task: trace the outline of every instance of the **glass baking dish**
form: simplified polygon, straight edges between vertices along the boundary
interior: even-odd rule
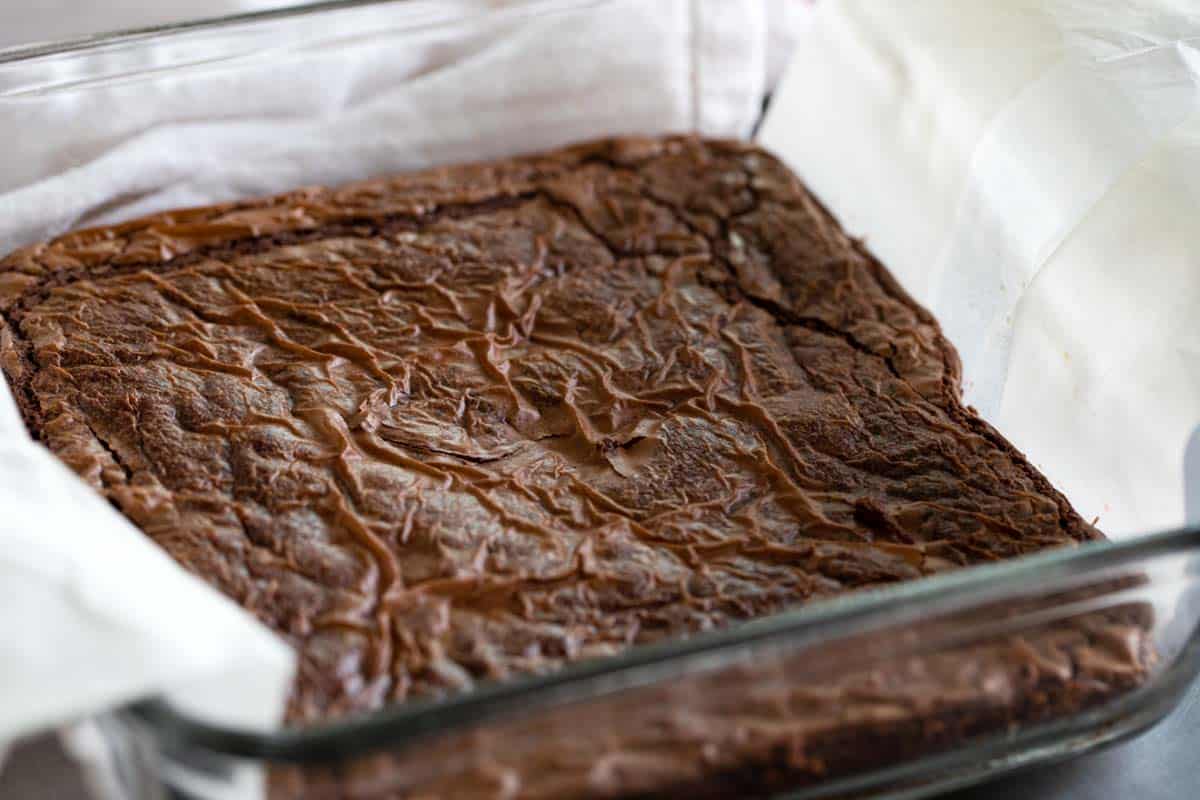
[[[1070,757],[1138,733],[1168,713],[1191,682],[1200,660],[1200,530],[1178,530],[1115,543],[1096,543],[824,601],[724,630],[575,665],[555,674],[491,684],[443,700],[415,702],[318,728],[265,733],[227,729],[150,699],[98,719],[111,780],[128,798],[318,798],[451,797],[468,785],[482,797],[632,796],[653,793],[740,796],[745,771],[781,797],[917,797],[976,782],[1022,767]],[[452,47],[485,48],[502,33],[550,16],[587,14],[608,4],[603,0],[529,0],[509,3],[342,0],[277,11],[0,51],[0,112],[21,116],[29,136],[55,139],[63,110],[96,102],[136,118],[129,125],[152,133],[157,121],[154,103],[172,103],[199,82],[238,92],[238,77],[286,69],[350,67],[366,53],[392,52],[396,77],[427,77]],[[1055,676],[1055,664],[1038,663],[1052,685],[1011,659],[995,669],[978,654],[1046,653],[1047,641],[1094,655],[1136,641],[1144,660],[1137,674],[1113,674],[1105,692]],[[137,186],[111,204],[0,240],[2,251],[83,223],[98,223],[177,203],[178,194]],[[0,161],[0,191],[37,186],[45,174],[83,156],[65,139],[61,158],[50,163],[21,159],[21,146]],[[321,158],[300,167],[311,183],[350,179]],[[464,160],[499,155],[479,140],[444,150]],[[248,194],[290,188],[251,177],[240,186]],[[405,153],[392,153],[371,170],[403,169]],[[337,115],[339,108],[318,103],[301,110],[308,116]],[[188,162],[172,180],[187,184],[203,166]],[[534,774],[516,775],[508,764],[538,764]],[[285,97],[271,115],[298,113]],[[567,141],[579,135],[566,128],[547,135]],[[536,140],[532,134],[526,150],[562,142]],[[944,696],[954,688],[971,690],[954,702]],[[752,708],[759,728],[742,721]]]

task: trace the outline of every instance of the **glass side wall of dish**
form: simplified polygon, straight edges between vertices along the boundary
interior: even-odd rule
[[[1150,723],[1169,708],[1195,671],[1197,622],[1200,617],[1200,555],[1190,547],[1115,567],[1052,579],[1039,589],[1002,590],[983,602],[917,600],[907,621],[887,616],[888,597],[870,598],[884,622],[858,621],[845,636],[834,627],[799,637],[767,636],[636,676],[592,681],[579,698],[548,703],[532,690],[527,711],[509,711],[480,723],[408,739],[407,743],[341,759],[292,764],[243,761],[198,747],[165,747],[137,716],[119,715],[106,721],[110,742],[139,786],[133,797],[152,797],[166,786],[205,800],[256,797],[260,788],[273,800],[339,797],[509,797],[744,796],[749,791],[811,798],[834,796],[852,786],[856,796],[877,796],[965,778],[987,761],[991,770],[1096,746]]]

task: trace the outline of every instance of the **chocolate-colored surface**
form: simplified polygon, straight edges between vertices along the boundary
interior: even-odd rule
[[[618,651],[633,645],[718,627],[814,598],[1098,537],[1016,450],[960,403],[958,360],[936,325],[774,158],[746,144],[680,139],[607,141],[512,161],[452,168],[156,217],[72,235],[16,253],[0,264],[1,362],[32,432],[176,558],[289,638],[303,658],[289,716],[296,722],[324,719]]]

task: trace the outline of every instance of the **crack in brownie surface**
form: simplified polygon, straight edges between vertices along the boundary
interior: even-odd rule
[[[670,138],[610,140],[507,162],[459,167],[153,217],[18,251],[0,267],[0,306],[5,318],[0,357],[31,431],[165,549],[289,639],[302,657],[289,718],[310,721],[466,688],[475,681],[552,670],[570,661],[729,624],[819,597],[1098,537],[1022,456],[960,402],[958,361],[936,325],[773,157],[746,144]]]

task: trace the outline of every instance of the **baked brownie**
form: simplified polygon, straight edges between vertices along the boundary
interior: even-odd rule
[[[181,563],[245,606],[295,646],[302,661],[288,715],[295,724],[323,720],[613,653],[635,645],[716,628],[818,598],[1099,537],[1015,448],[961,403],[958,357],[935,323],[774,157],[748,144],[677,138],[594,142],[532,157],[445,169],[156,216],[70,235],[13,254],[0,264],[1,358],[30,431]],[[1085,647],[1102,649],[1136,675],[1142,651],[1089,636]]]

